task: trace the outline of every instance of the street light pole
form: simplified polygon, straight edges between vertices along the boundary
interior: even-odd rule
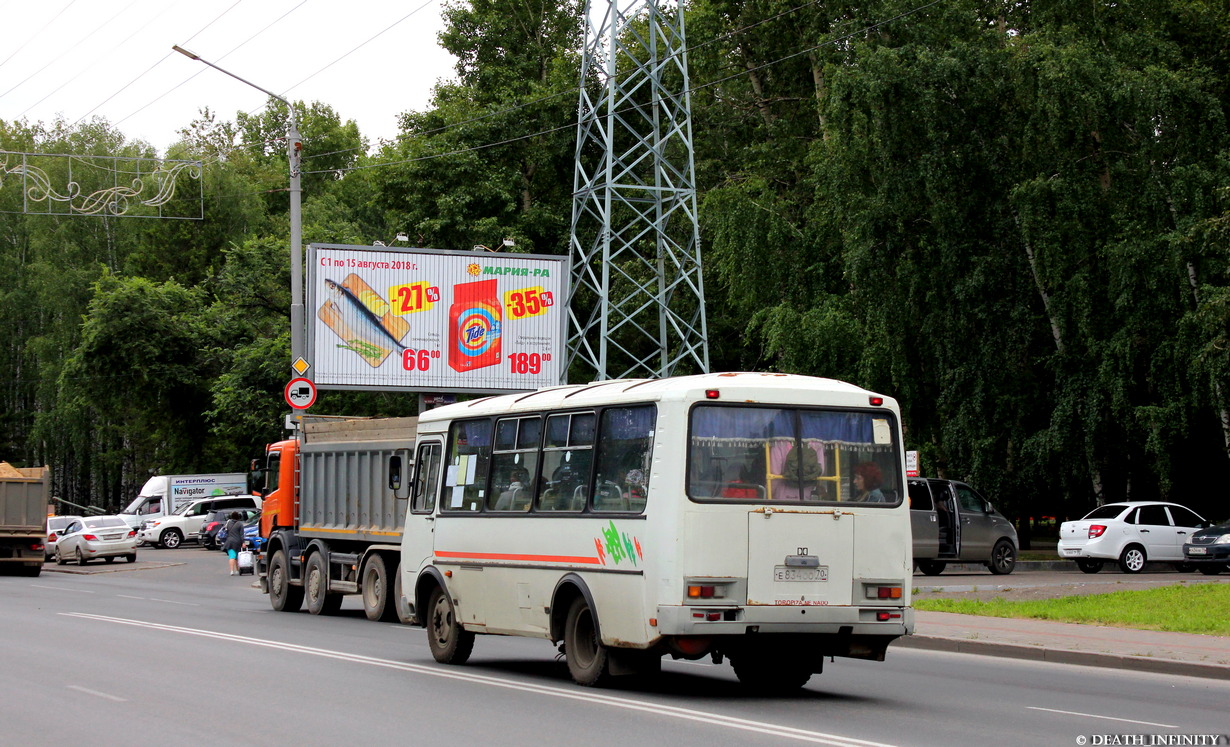
[[[214,64],[177,45],[173,45],[172,49],[194,60],[201,62],[284,103],[288,107],[289,117],[287,131],[287,151],[289,167],[291,294],[291,358],[292,368],[304,355],[304,319],[302,252],[301,179],[300,163],[302,144],[293,107],[288,100]]]

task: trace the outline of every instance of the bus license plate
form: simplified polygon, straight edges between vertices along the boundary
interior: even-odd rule
[[[774,573],[774,581],[781,582],[823,582],[828,580],[828,566],[810,567],[799,567],[775,566]]]

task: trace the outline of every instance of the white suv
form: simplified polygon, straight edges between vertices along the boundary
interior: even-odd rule
[[[1064,522],[1060,528],[1058,551],[1060,557],[1074,560],[1084,573],[1097,573],[1107,561],[1117,561],[1123,573],[1139,573],[1147,561],[1166,561],[1175,563],[1182,570],[1189,570],[1184,562],[1183,547],[1197,529],[1209,526],[1208,522],[1189,509],[1177,504],[1161,502],[1123,502],[1102,505],[1078,521]]]
[[[138,536],[139,541],[170,549],[178,548],[185,539],[197,540],[201,529],[210,512],[214,510],[260,508],[260,499],[255,496],[232,496],[201,499],[180,507],[170,515],[142,523]]]

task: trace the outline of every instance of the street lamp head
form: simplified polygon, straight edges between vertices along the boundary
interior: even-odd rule
[[[193,60],[200,60],[199,56],[177,45],[173,45],[172,49],[184,55]]]

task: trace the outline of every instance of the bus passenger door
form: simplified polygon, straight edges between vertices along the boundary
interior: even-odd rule
[[[441,482],[443,443],[433,441],[420,443],[417,449],[414,462],[414,473],[402,542],[402,582],[404,590],[412,590],[419,570],[433,559],[434,551],[434,535],[437,505]]]
[[[778,511],[765,507],[748,513],[748,605],[784,605],[799,606],[848,605],[852,603],[853,550],[855,517],[848,514],[835,516],[833,512]]]

